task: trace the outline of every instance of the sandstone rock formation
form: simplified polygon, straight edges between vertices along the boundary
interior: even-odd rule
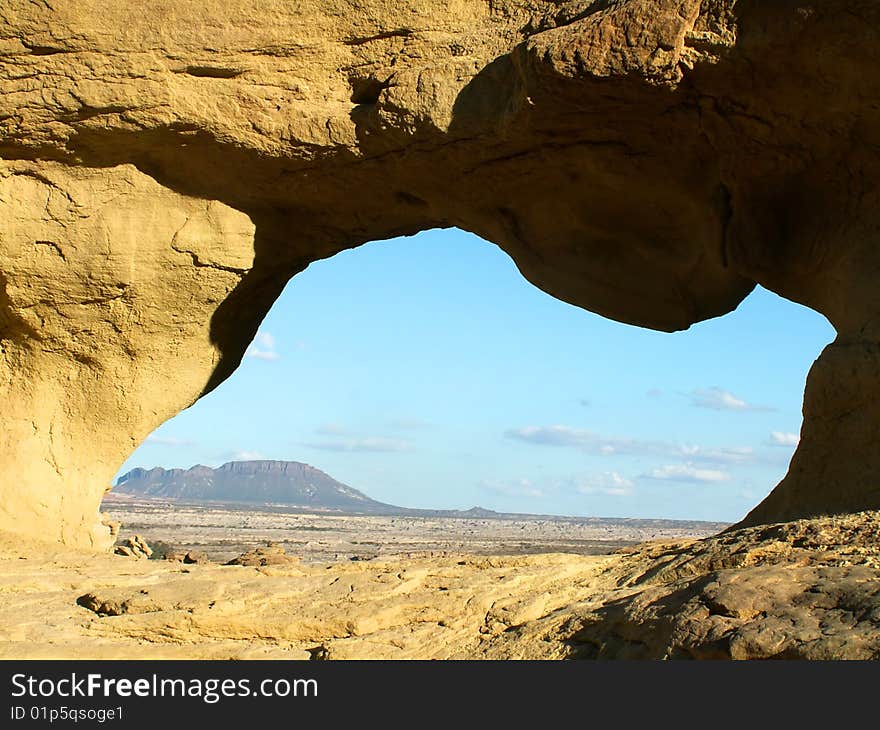
[[[153,550],[143,537],[135,535],[119,542],[115,547],[114,554],[121,556],[148,559],[153,556]]]
[[[162,0],[155,3],[5,0],[0,15],[0,460],[12,480],[1,485],[0,526],[97,548],[109,544],[109,528],[96,523],[100,497],[118,465],[151,430],[234,372],[261,319],[290,277],[315,260],[372,240],[443,226],[459,226],[496,243],[511,255],[526,278],[552,295],[617,320],[674,331],[733,310],[757,283],[825,314],[840,333],[809,374],[802,441],[787,477],[747,519],[752,522],[880,507],[877,382],[880,365],[880,299],[876,294],[880,120],[880,7],[872,0],[829,0],[813,4],[774,0],[457,0],[453,2],[362,0]]]
[[[559,554],[483,557],[460,555],[379,558],[371,561],[240,566],[194,565],[86,554],[0,535],[0,654],[4,659],[65,658],[157,658],[430,659],[727,658],[880,659],[880,512],[863,513],[741,529],[710,538],[646,544],[611,555],[585,556]]]

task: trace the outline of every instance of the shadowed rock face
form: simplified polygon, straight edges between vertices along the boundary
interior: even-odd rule
[[[808,380],[802,441],[787,477],[746,520],[754,522],[880,507],[877,384],[880,361],[880,298],[876,294],[880,128],[880,9],[874,1],[830,0],[808,6],[786,0],[457,0],[453,2],[181,0],[150,3],[41,3],[7,0],[0,16],[0,460],[4,467],[0,527],[102,548],[110,531],[95,522],[100,499],[117,466],[152,429],[230,376],[284,283],[310,263],[367,241],[454,225],[493,241],[510,254],[528,280],[560,299],[624,322],[672,332],[733,310],[757,283],[825,314],[840,333],[815,364]]]

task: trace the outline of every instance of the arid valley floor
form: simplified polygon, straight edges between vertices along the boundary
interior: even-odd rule
[[[652,527],[606,532],[601,525],[521,524],[461,520],[454,531],[443,522],[326,517],[206,509],[199,519],[185,510],[130,505],[130,526],[153,541],[172,537],[176,545],[210,551],[218,558],[272,539],[286,546],[289,557],[273,564],[223,565],[216,561],[194,564],[83,552],[0,533],[0,658],[58,658],[367,659],[764,658],[863,659],[880,657],[880,513],[869,512],[745,528],[698,539]],[[606,552],[622,542],[652,537],[651,541]]]
[[[691,521],[544,517],[524,516],[515,519],[344,515],[333,513],[311,513],[244,505],[185,503],[114,496],[104,502],[109,516],[123,524],[120,536],[142,535],[150,544],[163,543],[177,550],[193,550],[205,553],[213,562],[224,562],[248,550],[272,542],[281,545],[287,553],[309,563],[397,556],[403,558],[459,553],[478,555],[516,555],[540,553],[566,553],[578,555],[599,555],[649,540],[711,536],[729,525],[722,523]]]

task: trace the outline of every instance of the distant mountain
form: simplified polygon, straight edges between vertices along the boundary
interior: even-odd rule
[[[728,524],[682,520],[584,517],[565,517],[551,515],[497,512],[477,506],[464,510],[420,509],[400,507],[376,501],[361,492],[334,479],[319,469],[300,462],[262,460],[229,462],[215,469],[200,464],[189,469],[136,468],[118,478],[111,494],[140,497],[183,501],[192,503],[209,502],[248,505],[271,505],[297,511],[331,511],[344,513],[433,518],[492,519],[548,519],[556,521],[610,525],[634,525],[665,527],[693,527],[709,525],[722,529]]]
[[[320,470],[299,462],[262,460],[229,462],[215,469],[200,464],[189,469],[137,468],[121,476],[114,486],[114,493],[197,502],[236,502],[254,504],[280,504],[312,509],[360,513],[397,514],[403,509],[373,500],[361,492],[339,482]]]

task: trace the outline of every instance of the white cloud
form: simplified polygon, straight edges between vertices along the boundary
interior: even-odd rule
[[[263,350],[251,347],[246,353],[245,357],[267,361],[276,361],[280,359],[280,355],[275,352]]]
[[[547,496],[546,492],[541,488],[537,486],[530,480],[525,478],[521,478],[504,482],[495,480],[486,480],[478,483],[478,487],[484,490],[501,496],[514,497],[543,498]]]
[[[360,452],[395,453],[411,451],[413,447],[408,441],[381,437],[365,437],[363,438],[342,438],[330,441],[311,442],[303,445],[316,449],[337,452]]]
[[[281,356],[276,352],[276,342],[274,336],[262,330],[258,332],[253,341],[246,351],[244,357],[268,361],[275,361],[279,360]]]
[[[232,453],[230,460],[233,461],[249,461],[262,460],[266,459],[266,456],[260,452],[248,450],[237,450]]]
[[[505,432],[505,437],[541,446],[562,447],[573,448],[590,453],[610,456],[615,455],[647,455],[685,458],[692,461],[727,464],[753,462],[758,460],[758,456],[751,447],[735,447],[705,448],[697,445],[681,444],[659,441],[647,441],[627,438],[603,436],[587,430],[560,425],[551,426],[532,426],[510,429]]]
[[[265,460],[269,458],[261,452],[255,450],[243,449],[230,449],[212,456],[210,460],[205,463],[220,465],[224,463],[238,461],[254,461]]]
[[[659,467],[641,476],[648,478],[659,480],[704,483],[715,483],[729,480],[730,476],[725,472],[718,470],[697,468],[691,464],[676,464]]]
[[[275,339],[273,335],[268,332],[260,330],[255,337],[254,342],[269,349],[275,349]]]
[[[633,481],[624,477],[615,471],[603,473],[586,479],[580,480],[575,489],[578,493],[586,495],[601,494],[609,496],[625,496],[630,494],[634,486]]]
[[[151,434],[145,439],[145,443],[167,446],[190,446],[194,445],[194,441],[187,439],[179,439],[181,438],[163,436],[155,434]]]
[[[523,478],[503,480],[486,480],[478,483],[478,488],[506,497],[548,498],[556,496],[586,495],[623,496],[631,494],[635,483],[615,471],[585,476],[581,475],[557,478],[544,477],[537,479]]]
[[[311,448],[325,451],[340,452],[356,452],[397,453],[411,451],[413,447],[409,441],[403,439],[361,434],[343,425],[335,423],[329,423],[321,426],[314,430],[315,434],[329,438],[302,444]]]
[[[654,452],[665,450],[662,443],[636,441],[632,439],[612,437],[604,437],[587,430],[560,425],[551,426],[532,426],[510,429],[505,432],[505,437],[537,445],[557,447],[570,447],[594,453],[608,454],[629,453],[648,451]]]
[[[505,432],[506,437],[541,445],[558,446],[571,446],[580,447],[594,443],[598,436],[590,431],[559,425],[545,427],[533,426],[511,429]]]
[[[796,447],[799,443],[800,437],[797,433],[774,431],[770,435],[770,443],[775,446]]]
[[[768,411],[773,409],[763,406],[751,404],[745,400],[717,386],[709,388],[693,390],[690,394],[692,405],[698,407],[716,410],[743,411]]]
[[[707,449],[697,446],[684,447],[680,448],[680,455],[694,461],[725,464],[738,464],[751,463],[758,460],[758,456],[752,447],[727,447]]]

